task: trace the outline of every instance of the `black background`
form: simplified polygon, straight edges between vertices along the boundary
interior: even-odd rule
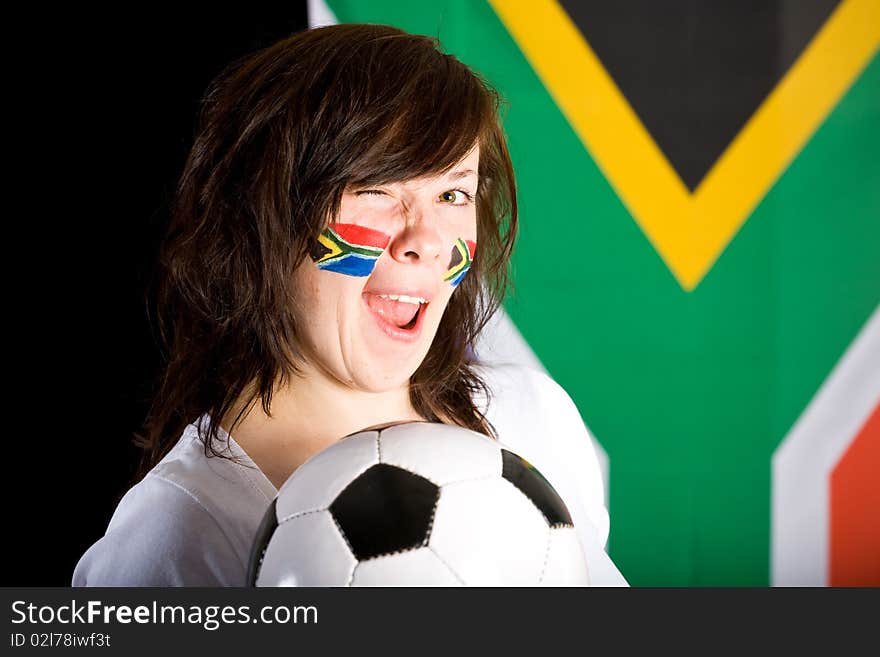
[[[154,259],[159,235],[167,221],[169,200],[193,139],[199,100],[210,81],[227,63],[307,26],[306,1],[280,4],[283,9],[223,11],[216,4],[202,14],[148,8],[126,9],[126,14],[78,8],[71,14],[43,8],[43,15],[6,23],[14,41],[7,44],[6,107],[15,115],[7,120],[6,230],[6,363],[6,421],[4,425],[7,516],[4,535],[2,586],[68,586],[77,559],[105,530],[118,496],[128,487],[139,452],[130,442],[145,414],[159,355],[145,308],[144,287]]]

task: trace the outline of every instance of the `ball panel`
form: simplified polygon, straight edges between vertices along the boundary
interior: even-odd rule
[[[440,490],[426,479],[406,470],[385,464],[378,464],[371,467],[351,482],[332,503],[329,509],[357,559],[362,560],[418,547],[426,543]]]
[[[540,582],[542,586],[588,586],[590,581],[586,559],[581,545],[574,528],[566,527],[559,527],[550,530],[550,544],[544,574]]]
[[[428,547],[418,549],[359,562],[355,569],[352,586],[461,586],[462,582],[456,576]]]
[[[256,580],[257,586],[348,586],[356,561],[335,523],[329,511],[319,511],[294,517],[279,524],[269,542]]]
[[[448,566],[469,586],[529,586],[538,584],[544,566],[550,531],[541,513],[517,488],[501,478],[492,478],[451,484],[442,488],[429,545]]]
[[[503,470],[502,474],[503,478],[509,481],[528,497],[541,512],[550,527],[573,527],[573,523],[568,510],[563,501],[554,488],[538,470],[527,461],[510,451],[502,449]]]
[[[278,497],[277,514],[280,522],[290,515],[308,510],[318,510],[327,509],[340,492],[357,476],[379,461],[376,440],[377,432],[371,431],[344,438],[326,449],[319,452],[305,462],[293,473],[279,490]]]
[[[378,439],[381,462],[409,469],[441,486],[448,483],[500,474],[502,465],[498,443],[484,435],[461,428],[437,423],[413,423],[390,427],[381,431]]]
[[[278,525],[276,511],[276,507],[277,497],[270,504],[265,513],[256,533],[249,558],[247,578],[248,586],[255,586],[256,579],[263,557],[266,548]]]

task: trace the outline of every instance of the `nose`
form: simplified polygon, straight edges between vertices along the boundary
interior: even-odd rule
[[[438,219],[433,208],[413,205],[408,207],[405,214],[405,222],[403,227],[393,238],[387,249],[395,260],[405,263],[412,263],[433,264],[441,258],[442,238],[440,233]]]

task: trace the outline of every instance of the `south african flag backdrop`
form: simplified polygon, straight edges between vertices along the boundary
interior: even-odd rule
[[[513,263],[515,290],[506,303],[507,338],[522,343],[509,348],[545,368],[572,395],[606,462],[607,498],[611,519],[610,554],[630,583],[637,586],[880,585],[880,236],[880,0],[660,3],[649,0],[452,0],[418,3],[390,0],[312,0],[309,22],[381,22],[431,36],[497,87],[507,101],[504,116],[520,192],[521,232]]]

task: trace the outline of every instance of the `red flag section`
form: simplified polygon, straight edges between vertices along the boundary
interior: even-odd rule
[[[878,404],[834,469],[830,479],[830,586],[880,586],[880,480],[876,472],[876,466],[880,461],[880,404]]]

